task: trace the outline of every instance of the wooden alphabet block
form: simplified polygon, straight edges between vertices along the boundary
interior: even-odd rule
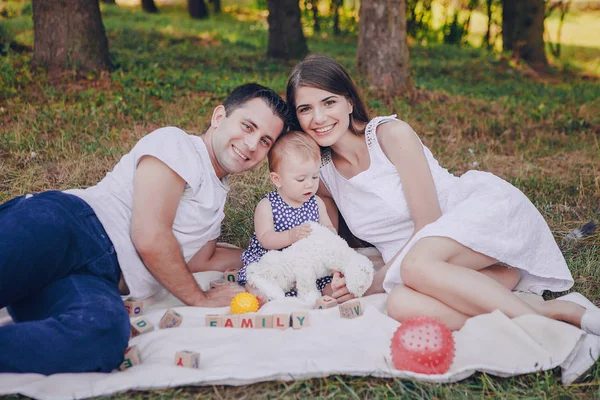
[[[233,268],[225,270],[224,275],[224,280],[233,283],[237,282],[237,277],[238,269],[234,269]]]
[[[131,316],[138,316],[143,314],[144,303],[142,301],[126,300],[124,301],[127,312]]]
[[[271,315],[256,315],[255,318],[255,323],[254,327],[257,329],[272,328],[273,326],[273,316]]]
[[[316,302],[314,308],[317,309],[326,309],[334,307],[338,305],[338,304],[337,300],[332,297],[328,296],[321,296]]]
[[[219,315],[211,314],[205,316],[205,326],[210,327],[223,327],[223,316]]]
[[[124,359],[120,366],[119,365],[119,370],[123,371],[136,365],[141,364],[141,360],[140,353],[138,347],[134,345],[127,348],[124,354]]]
[[[200,354],[196,352],[188,351],[180,351],[175,354],[175,365],[189,368],[193,368],[198,369],[200,361]]]
[[[249,316],[239,315],[238,320],[239,318],[239,328],[254,328],[254,316]]]
[[[272,327],[276,329],[285,329],[289,328],[290,324],[290,318],[289,314],[275,314],[271,317],[273,317],[273,323]]]
[[[213,289],[219,286],[221,286],[230,284],[230,282],[223,278],[224,279],[220,279],[213,281],[210,282],[210,288]]]
[[[292,312],[291,316],[292,328],[295,329],[300,329],[309,326],[309,316],[308,312]]]
[[[340,315],[343,318],[351,319],[363,315],[363,312],[361,304],[359,300],[352,300],[345,303],[339,305],[339,309]]]
[[[239,328],[239,316],[237,315],[226,315],[224,316],[223,317],[223,327],[228,328]]]
[[[154,329],[152,322],[144,317],[142,317],[135,320],[130,320],[131,328],[131,337],[135,337],[145,333],[153,331]]]
[[[183,317],[175,311],[173,309],[169,308],[163,316],[160,321],[159,325],[161,329],[172,328],[180,326],[182,322]]]

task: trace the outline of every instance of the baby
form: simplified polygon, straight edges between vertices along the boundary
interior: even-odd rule
[[[320,148],[314,140],[302,132],[292,131],[279,138],[269,152],[268,159],[270,178],[277,190],[267,193],[256,207],[254,218],[255,231],[248,248],[241,256],[243,266],[238,273],[238,281],[241,286],[246,284],[246,269],[270,250],[280,250],[308,236],[311,232],[309,221],[317,222],[336,233],[328,216],[323,201],[315,194],[319,186]],[[317,280],[316,285],[320,292],[325,286],[332,281],[329,276]],[[296,296],[296,290],[291,290],[285,296]]]

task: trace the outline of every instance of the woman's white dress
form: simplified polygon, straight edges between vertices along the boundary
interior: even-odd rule
[[[386,264],[406,244],[402,252],[387,272],[383,285],[387,292],[402,282],[400,271],[401,262],[406,254],[419,239],[433,236],[448,237],[474,250],[521,270],[523,277],[515,289],[540,294],[545,290],[562,291],[569,289],[573,284],[573,279],[562,254],[555,241],[545,220],[536,208],[520,190],[493,174],[480,171],[469,171],[458,178],[441,167],[428,148],[424,146],[424,150],[435,184],[442,213],[439,219],[423,228],[407,243],[413,232],[414,228],[398,171],[385,155],[378,143],[376,129],[379,124],[394,120],[395,116],[373,118],[366,127],[365,135],[370,157],[370,167],[348,180],[337,172],[327,148],[323,153],[320,175],[352,233],[359,238],[373,244],[381,253]]]

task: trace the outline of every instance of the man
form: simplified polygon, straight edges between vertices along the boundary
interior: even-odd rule
[[[97,185],[84,190],[52,191],[18,197],[0,205],[0,308],[7,306],[16,324],[0,327],[0,372],[35,372],[45,374],[64,372],[112,371],[122,360],[130,332],[129,319],[120,294],[143,298],[154,294],[164,287],[187,305],[212,307],[228,305],[232,297],[242,289],[236,285],[227,285],[205,292],[199,288],[192,274],[197,271],[220,270],[240,264],[240,250],[215,246],[224,215],[223,210],[228,189],[227,175],[249,170],[263,161],[273,143],[286,128],[287,106],[275,92],[257,84],[247,84],[234,89],[223,104],[214,109],[208,130],[202,137],[192,136],[174,127],[158,129],[140,140]]]

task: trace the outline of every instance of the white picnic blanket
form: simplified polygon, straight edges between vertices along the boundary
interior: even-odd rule
[[[423,375],[394,369],[389,350],[391,338],[399,323],[385,315],[385,294],[372,295],[361,299],[365,315],[351,320],[340,319],[338,309],[316,310],[296,299],[289,298],[269,303],[260,310],[261,314],[290,313],[294,311],[309,311],[310,326],[300,330],[205,328],[204,315],[217,313],[228,314],[229,307],[215,309],[185,307],[174,297],[164,294],[147,307],[145,314],[156,326],[155,331],[131,339],[130,345],[138,345],[143,363],[122,372],[42,375],[34,374],[0,374],[0,395],[17,393],[39,399],[76,399],[112,394],[129,390],[145,390],[190,385],[244,385],[262,381],[305,379],[340,374],[367,376],[407,378],[432,382],[457,382],[479,371],[499,376],[510,376],[551,369],[560,365],[566,371],[576,355],[588,351],[576,351],[583,341],[584,332],[568,324],[533,315],[510,319],[498,311],[470,319],[460,331],[454,333],[456,356],[449,371],[442,375]],[[201,353],[199,370],[174,366],[174,354],[182,349]],[[172,307],[185,318],[180,328],[158,330],[159,321],[168,307]],[[220,277],[220,272],[195,274],[202,287],[207,288],[209,282]]]

